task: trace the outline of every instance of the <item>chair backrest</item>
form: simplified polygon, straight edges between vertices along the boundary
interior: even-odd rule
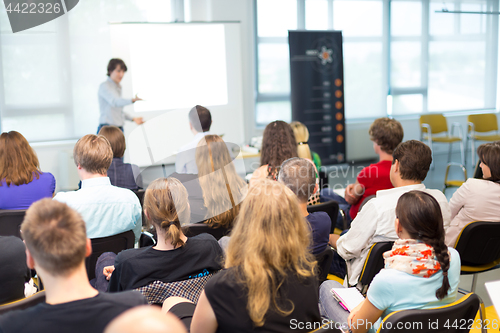
[[[450,332],[469,332],[469,329],[475,318],[480,304],[480,299],[476,294],[470,293],[453,303],[440,307],[422,310],[408,310],[396,311],[386,316],[383,321],[377,333],[383,333],[404,332],[408,333],[417,332],[449,333]]]
[[[372,199],[376,197],[376,194],[368,196],[366,198],[365,197],[359,207],[358,211],[360,212],[361,210],[364,206],[365,205]]]
[[[166,283],[160,281],[156,281],[146,286],[135,289],[143,294],[147,300],[149,304],[161,304],[169,297],[174,296],[186,298],[196,304],[202,291],[203,291],[205,285],[214,274],[208,274],[202,276],[185,280]]]
[[[132,191],[135,193],[139,200],[141,205],[141,208],[143,208],[144,202],[144,197],[145,191],[144,189],[141,189],[137,190]],[[147,223],[147,220],[143,209],[141,209],[142,219],[142,224],[144,227]]]
[[[310,214],[311,213],[322,211],[327,213],[330,218],[332,223],[330,231],[330,233],[333,233],[335,228],[336,223],[339,210],[339,206],[337,202],[333,200],[331,200],[326,202],[315,205],[311,205],[307,206],[307,210]]]
[[[447,133],[448,132],[448,128],[446,118],[441,114],[426,114],[428,115],[424,115],[420,116],[420,125],[424,124],[429,124],[431,128],[431,132],[432,134],[436,134],[445,132]],[[427,129],[425,128],[421,128],[422,133],[427,133]]]
[[[123,250],[133,248],[134,244],[135,237],[133,232],[134,231],[130,230],[123,233],[106,237],[98,238],[91,239],[92,247],[92,254],[86,258],[86,263],[87,273],[89,280],[95,278],[95,269],[97,260],[100,255],[106,252],[113,252],[117,254]]]
[[[319,254],[315,255],[317,261],[318,269],[318,279],[320,283],[326,280],[327,277],[329,272],[330,267],[332,263],[334,253],[333,249],[329,246],[327,246],[325,250]]]
[[[474,131],[477,132],[484,132],[497,131],[498,129],[498,124],[496,114],[491,113],[489,114],[480,114],[470,115],[467,117],[467,121],[474,124]]]
[[[183,227],[183,232],[186,236],[190,237],[205,233],[211,234],[211,235],[218,240],[224,236],[228,235],[230,232],[230,230],[226,228],[221,227],[215,228],[210,227],[208,224],[204,223],[192,223],[194,224],[189,224]]]
[[[483,173],[481,167],[479,166],[481,162],[479,159],[475,167],[474,174],[473,178],[478,179],[483,179]]]
[[[20,227],[23,221],[26,211],[27,210],[0,210],[0,236],[16,236],[21,238],[20,231]]]
[[[5,304],[0,306],[0,315],[4,314],[10,311],[17,310],[23,310],[31,307],[36,305],[40,303],[44,303],[46,298],[45,295],[45,290],[38,292],[31,296],[17,301]]]
[[[390,250],[395,242],[387,241],[389,242],[379,242],[372,245],[365,261],[364,266],[359,279],[360,283],[365,287],[369,286],[375,275],[379,273],[382,268],[384,268],[384,262],[383,253]],[[365,290],[362,291],[364,294]]]
[[[333,322],[335,321],[331,321],[329,322],[324,324],[319,328],[309,332],[310,333],[343,333],[343,331],[338,327],[340,327],[339,323]]]
[[[455,246],[460,255],[462,265],[475,266],[488,264],[500,259],[500,222],[471,222],[464,228],[457,239]]]

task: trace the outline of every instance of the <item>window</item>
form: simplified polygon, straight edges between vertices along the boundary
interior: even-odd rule
[[[289,56],[286,29],[324,30],[328,29],[343,30],[343,39],[346,118],[353,119],[383,117],[388,114],[399,115],[466,110],[493,109],[496,104],[498,33],[498,15],[466,14],[443,13],[441,10],[477,12],[499,12],[498,1],[490,0],[366,0],[255,0],[257,11],[257,75],[256,126],[265,126],[268,122],[278,119],[291,120],[289,64]],[[280,12],[281,25],[270,28],[270,14],[265,10]],[[392,108],[387,110],[387,94],[392,94]]]
[[[30,141],[41,141],[77,138],[97,130],[99,114],[97,91],[99,84],[106,79],[106,66],[111,56],[110,36],[108,22],[115,21],[171,21],[171,0],[115,0],[111,1],[88,0],[79,2],[77,6],[65,15],[45,24],[16,34],[12,33],[4,6],[0,6],[0,117],[2,131],[18,130]]]

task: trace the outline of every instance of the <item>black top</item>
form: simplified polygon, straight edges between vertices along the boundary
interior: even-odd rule
[[[329,237],[331,226],[331,220],[326,212],[314,212],[305,217],[309,223],[312,234],[312,243],[311,245],[312,253],[316,255],[324,251],[329,241]]]
[[[39,304],[25,310],[12,311],[0,316],[0,333],[31,333],[35,332],[42,333],[98,333],[103,332],[108,323],[117,316],[130,308],[140,305],[147,304],[146,300],[139,292],[133,291],[112,294],[101,293],[94,297],[61,304],[51,305],[44,303]]]
[[[22,240],[13,236],[0,236],[0,304],[11,302],[19,299],[24,298],[24,284],[30,280],[30,274],[26,262],[25,246]]]
[[[123,162],[123,158],[113,158],[111,165],[107,171],[107,175],[110,179],[111,184],[118,187],[125,188],[132,190],[137,190],[143,187],[142,176],[138,167],[138,166],[126,163]],[[137,177],[135,179],[134,173]]]
[[[148,247],[137,249],[131,249],[120,252],[115,260],[115,269],[111,277],[108,287],[108,291],[114,291],[129,290],[145,286],[155,281],[161,281],[165,283],[179,281],[202,276],[222,269],[223,252],[215,238],[208,234],[201,234],[194,237],[189,237],[185,245],[176,249],[165,251],[158,250]]]
[[[207,209],[204,203],[203,192],[199,182],[198,175],[196,174],[185,174],[173,173],[167,177],[172,177],[178,179],[185,187],[188,193],[188,199],[190,206],[191,214],[190,223],[195,223],[205,221],[207,213]]]
[[[294,305],[294,310],[290,315],[286,316],[281,315],[271,306],[266,315],[264,325],[260,327],[254,327],[246,308],[247,304],[247,299],[244,286],[237,282],[235,275],[236,268],[229,268],[218,273],[209,280],[205,287],[205,292],[209,302],[215,314],[218,324],[217,332],[221,333],[246,332],[288,332],[292,331],[307,332],[312,329],[306,329],[306,322],[310,323],[309,328],[314,327],[314,322],[319,328],[321,320],[318,305],[318,285],[316,276],[311,276],[301,281],[295,274],[289,273],[285,281],[278,291],[277,302],[281,309],[291,310],[289,299]],[[297,329],[300,327],[304,327],[304,330]],[[305,326],[298,326],[301,322]]]

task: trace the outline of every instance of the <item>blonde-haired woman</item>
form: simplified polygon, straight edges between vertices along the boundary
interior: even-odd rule
[[[144,211],[148,221],[156,229],[158,242],[153,246],[137,249],[131,249],[120,252],[114,261],[114,266],[105,266],[105,262],[98,263],[96,270],[100,270],[109,282],[108,291],[114,291],[129,290],[145,286],[155,281],[161,281],[166,283],[188,279],[193,276],[200,276],[220,270],[223,255],[222,250],[213,236],[204,234],[189,238],[184,235],[180,225],[189,224],[190,214],[186,188],[176,178],[158,178],[147,187],[144,198]],[[105,283],[102,277],[97,282],[96,286],[98,290],[102,290]],[[107,256],[106,261],[112,259]]]
[[[242,206],[229,244],[225,265],[226,269],[218,273],[208,281],[195,309],[190,328],[192,333],[203,332],[282,332],[291,330],[293,323],[301,323],[305,326],[296,326],[297,331],[310,331],[313,326],[319,327],[320,317],[318,305],[317,279],[314,273],[316,263],[307,248],[310,242],[310,233],[306,222],[300,211],[299,205],[295,194],[279,182],[268,180],[259,180],[252,185]],[[174,313],[186,303],[180,303],[169,309]]]
[[[37,155],[23,135],[15,131],[5,132],[0,135],[0,209],[11,209],[15,210],[26,209],[34,202],[46,197],[52,197],[54,193],[56,184],[54,176],[50,173],[40,171]]]
[[[290,125],[294,133],[295,138],[297,143],[297,147],[298,157],[308,159],[314,162],[317,170],[321,169],[321,160],[318,154],[310,150],[309,143],[308,145],[309,137],[309,132],[306,126],[302,123],[297,121],[292,121]]]
[[[231,230],[234,220],[238,214],[240,205],[246,193],[247,186],[244,180],[237,174],[226,144],[219,135],[206,135],[197,145],[195,157],[198,170],[198,176],[203,195],[204,204],[207,210],[205,223],[213,227],[223,227]]]
[[[318,154],[311,151],[308,143],[309,137],[309,132],[306,126],[300,122],[294,120],[290,125],[293,131],[297,145],[297,149],[298,157],[302,158],[307,159],[313,162],[316,170],[316,181],[319,190],[319,177],[318,171],[321,167],[321,160]],[[309,205],[314,205],[320,203],[320,194],[318,189],[318,191],[312,194],[307,203]]]

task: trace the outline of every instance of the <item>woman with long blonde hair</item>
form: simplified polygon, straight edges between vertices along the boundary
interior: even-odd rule
[[[240,205],[246,193],[247,186],[244,180],[237,174],[226,144],[219,135],[206,135],[197,145],[195,157],[198,170],[198,177],[203,194],[204,204],[207,209],[206,223],[213,227],[222,227],[230,229],[239,211]]]
[[[161,281],[166,283],[188,279],[192,277],[206,275],[221,270],[222,250],[213,236],[206,234],[202,234],[188,238],[183,234],[181,227],[190,222],[190,212],[187,191],[180,181],[174,178],[159,178],[152,182],[147,189],[144,196],[144,211],[149,224],[153,225],[156,230],[158,242],[155,246],[126,250],[121,252],[116,256],[107,257],[105,263],[98,262],[96,270],[100,270],[109,282],[108,291],[130,290],[145,286],[156,281]],[[98,290],[102,289],[102,276],[101,281],[97,281]],[[114,266],[105,266],[110,261],[114,262]]]
[[[0,209],[27,209],[34,202],[46,197],[52,197],[54,193],[56,184],[54,176],[50,173],[46,172],[41,172],[39,166],[39,161],[36,154],[24,136],[18,132],[14,131],[5,132],[0,135]]]
[[[310,241],[310,233],[306,222],[300,211],[299,204],[295,194],[279,182],[268,180],[259,180],[252,185],[243,203],[231,236],[226,258],[225,269],[210,279],[200,297],[191,322],[191,332],[277,332],[290,331],[292,322],[303,323],[303,327],[296,327],[299,332],[308,331],[319,327],[320,317],[318,305],[317,279],[314,272],[316,263],[308,248]],[[182,305],[178,304],[170,309],[176,314],[176,307]]]

